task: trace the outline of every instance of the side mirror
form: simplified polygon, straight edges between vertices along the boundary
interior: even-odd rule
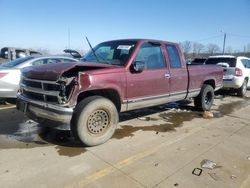
[[[145,68],[145,62],[143,61],[135,61],[134,63],[133,61],[132,68],[134,72],[142,72]]]

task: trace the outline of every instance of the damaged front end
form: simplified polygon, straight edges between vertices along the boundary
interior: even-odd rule
[[[91,84],[89,75],[84,72],[89,71],[111,67],[110,65],[86,64],[74,64],[61,64],[60,66],[51,64],[43,66],[31,68],[23,69],[22,74],[19,91],[17,95],[17,109],[22,111],[30,118],[39,123],[43,125],[45,121],[54,122],[49,124],[52,126],[59,124],[65,124],[69,125],[71,120],[74,109],[77,103],[77,98],[78,94],[88,88]]]
[[[77,77],[61,77],[56,81],[40,80],[27,78],[22,76],[20,84],[20,88],[17,97],[17,109],[22,111],[30,118],[37,122],[41,125],[47,125],[59,128],[67,129],[70,128],[64,125],[69,125],[72,117],[73,111],[73,107],[68,104],[72,95],[77,84]]]
[[[35,79],[25,78],[27,77],[22,76],[20,84],[19,94],[32,100],[34,100],[46,103],[52,104],[67,105],[67,103],[73,91],[73,89],[76,84],[75,77],[67,78],[60,78],[56,81],[39,80]]]

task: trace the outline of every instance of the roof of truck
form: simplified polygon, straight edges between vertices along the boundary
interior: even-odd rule
[[[236,56],[230,55],[217,55],[213,56],[209,56],[209,58],[236,58]]]
[[[137,38],[130,38],[126,39],[118,39],[106,41],[104,42],[119,41],[137,41],[135,42],[144,41],[149,41],[162,43],[166,43],[179,44],[175,42],[174,42],[159,40],[155,39],[151,39]]]

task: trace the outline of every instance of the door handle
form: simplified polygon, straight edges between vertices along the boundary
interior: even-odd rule
[[[166,79],[170,79],[171,77],[171,75],[167,73],[167,74],[164,75]]]

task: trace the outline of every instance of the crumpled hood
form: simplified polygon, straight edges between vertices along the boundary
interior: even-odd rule
[[[57,63],[45,65],[37,66],[33,66],[22,69],[22,75],[27,78],[33,79],[44,80],[55,81],[59,79],[63,74],[69,72],[67,71],[76,70],[77,72],[92,71],[90,70],[106,69],[116,67],[118,67],[114,65],[104,64],[93,63],[89,63],[83,62],[85,63],[80,62],[82,63]]]

